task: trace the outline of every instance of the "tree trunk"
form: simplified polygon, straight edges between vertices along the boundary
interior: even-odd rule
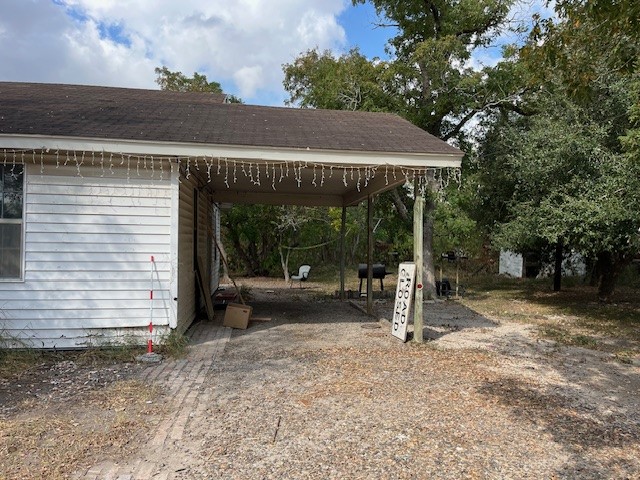
[[[350,250],[350,263],[354,263],[358,260],[357,256],[359,251],[360,251],[360,234],[356,233],[354,236],[353,242],[352,242]]]
[[[393,188],[390,193],[392,200],[397,211],[402,220],[410,227],[412,223],[413,219],[409,214],[408,210],[401,197],[398,191],[399,187]]]
[[[437,189],[438,188],[434,177],[431,174],[428,179],[428,191],[425,195],[423,234],[423,285],[424,291],[423,295],[428,299],[432,299],[436,297],[436,292],[435,283],[436,279],[435,274],[435,266],[433,254],[433,239],[434,215],[436,206],[435,197]]]
[[[260,254],[258,246],[256,243],[249,241],[246,251],[252,266],[252,271],[254,275],[263,275],[261,261],[262,256]]]
[[[558,240],[556,244],[555,251],[555,259],[554,276],[553,291],[557,292],[561,290],[562,272],[563,248],[562,240]]]
[[[592,287],[596,287],[599,285],[600,277],[600,268],[598,264],[598,259],[589,258],[588,263],[589,267],[589,280],[588,284]]]
[[[255,276],[255,271],[252,262],[250,254],[245,250],[239,240],[234,236],[232,238],[232,243],[237,254],[244,265],[246,270],[245,274],[249,276]]]
[[[279,246],[279,252],[285,281],[287,284],[290,280],[290,277],[288,269],[288,263],[290,255],[291,250],[287,248],[287,252],[285,256],[282,245]]]
[[[433,222],[436,205],[433,192],[433,185],[431,191],[425,195],[424,214],[424,226],[422,232],[422,266],[423,270],[422,283],[424,287],[424,298],[430,300],[436,298],[436,271],[433,259]]]
[[[600,274],[600,282],[598,288],[598,297],[601,302],[605,303],[609,303],[614,293],[617,281],[621,272],[630,262],[633,257],[630,255],[618,254],[614,254],[610,252],[600,252],[597,257],[597,262]]]
[[[223,260],[221,261],[223,270],[223,275],[220,283],[226,284],[231,283],[230,273],[227,262],[228,257],[221,237],[217,242],[218,249],[221,256]]]

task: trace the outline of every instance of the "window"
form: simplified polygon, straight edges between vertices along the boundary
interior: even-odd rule
[[[9,279],[20,279],[22,267],[22,248],[24,181],[24,170],[23,165],[0,165],[0,280]]]

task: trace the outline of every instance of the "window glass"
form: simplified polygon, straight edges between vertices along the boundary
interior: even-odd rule
[[[22,211],[23,199],[22,194],[16,193],[4,193],[3,198],[3,218],[10,219],[18,219],[22,218]]]
[[[23,169],[22,165],[17,165],[15,166],[4,166],[3,170],[4,170],[3,174],[4,180],[3,185],[5,191],[14,192],[21,192],[23,187]]]
[[[1,165],[0,170],[0,279],[13,279],[21,277],[22,257],[22,227],[24,196],[23,192],[24,184],[24,174],[22,165]]]
[[[21,224],[6,224],[0,223],[0,278],[19,278],[21,275],[21,266],[22,228]]]

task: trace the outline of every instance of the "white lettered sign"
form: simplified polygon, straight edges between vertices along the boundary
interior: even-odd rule
[[[394,307],[392,323],[392,335],[406,342],[407,332],[407,327],[409,319],[409,315],[413,298],[416,265],[412,262],[408,262],[399,264],[398,281],[394,303]]]

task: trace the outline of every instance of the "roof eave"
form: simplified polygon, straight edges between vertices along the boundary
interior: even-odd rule
[[[463,152],[456,153],[426,152],[419,153],[407,152],[394,152],[338,150],[280,147],[189,143],[183,142],[155,142],[121,139],[110,139],[78,137],[14,134],[0,134],[0,149],[53,150],[120,153],[134,155],[146,155],[180,157],[199,157],[203,156],[264,161],[291,162],[298,161],[322,164],[377,165],[387,165],[420,168],[460,168]]]

